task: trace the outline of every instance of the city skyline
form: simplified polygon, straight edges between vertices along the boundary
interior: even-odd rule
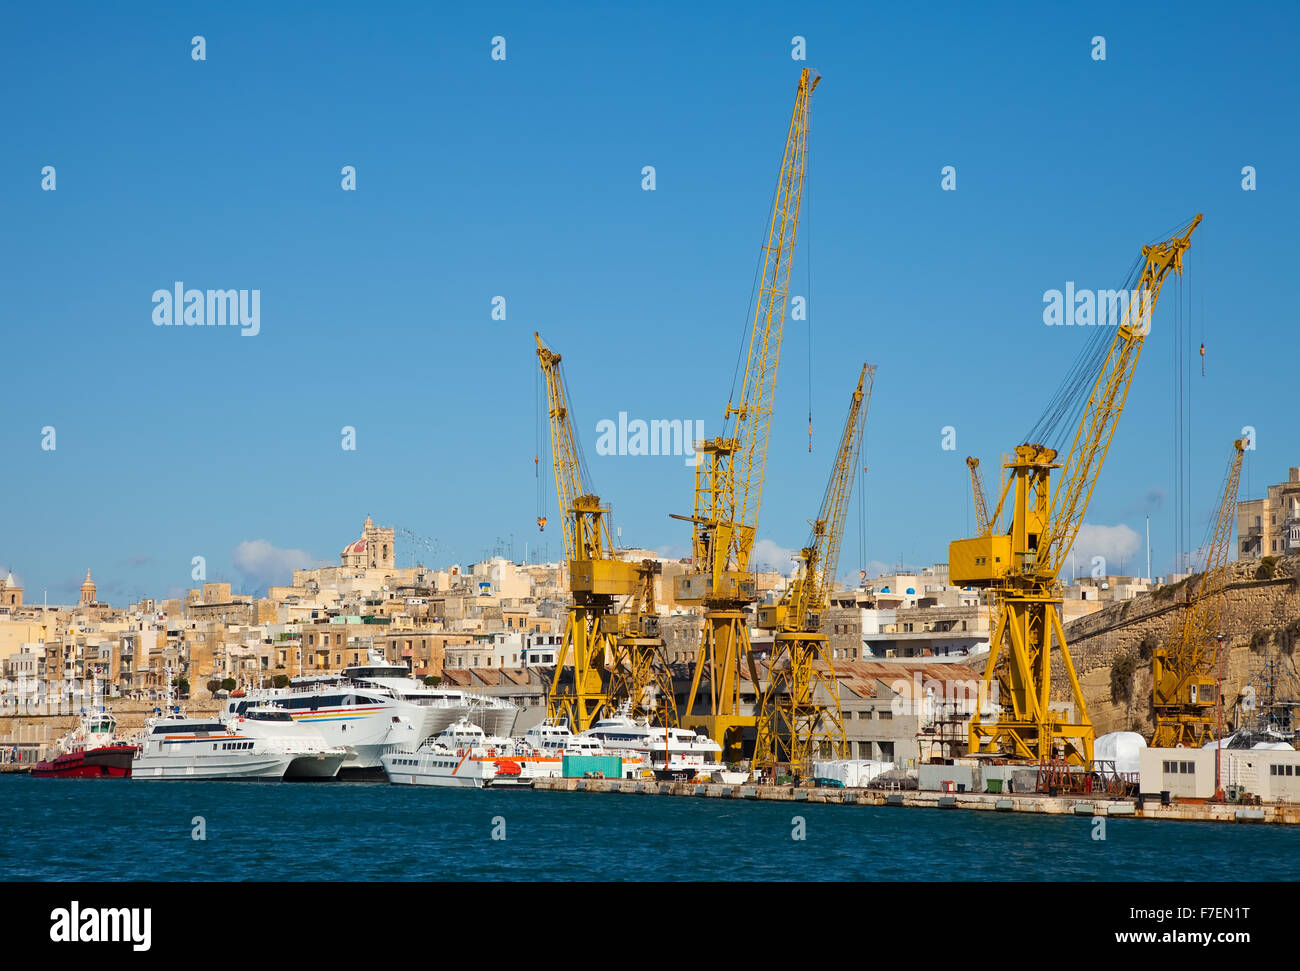
[[[7,87],[41,92],[4,107],[12,146],[0,163],[9,377],[0,436],[7,506],[0,564],[20,577],[30,602],[72,600],[88,566],[113,604],[190,587],[193,556],[206,557],[208,579],[259,585],[295,566],[331,563],[364,514],[436,542],[442,562],[471,562],[513,536],[516,555],[541,542],[559,559],[558,510],[543,534],[536,531],[537,375],[533,331],[562,355],[595,491],[612,503],[623,544],[686,556],[690,530],[668,516],[690,511],[693,470],[678,457],[599,451],[601,422],[679,418],[718,434],[794,86],[803,65],[824,75],[813,101],[806,216],[791,281],[810,319],[788,321],[758,542],[768,565],[802,544],[825,483],[846,395],[863,360],[879,367],[864,438],[866,551],[857,545],[858,496],[850,510],[841,572],[945,561],[948,542],[975,531],[964,456],[980,456],[991,492],[998,460],[1033,424],[1078,351],[1074,331],[1043,326],[1045,295],[1072,287],[1117,289],[1140,246],[1202,211],[1181,291],[1168,287],[1087,519],[1093,552],[1144,565],[1144,517],[1151,516],[1154,573],[1171,572],[1175,531],[1195,550],[1214,505],[1230,443],[1248,425],[1259,432],[1242,474],[1242,499],[1256,498],[1300,461],[1300,432],[1247,376],[1286,340],[1291,310],[1282,286],[1294,249],[1296,131],[1284,120],[1300,86],[1287,64],[1298,15],[1288,8],[1243,18],[1196,3],[1178,20],[1110,4],[1088,12],[1022,11],[1012,18],[957,7],[920,14],[755,6],[743,26],[716,12],[577,14],[506,5],[488,14],[400,7],[375,14],[325,6],[317,18],[173,7],[153,15],[87,16],[97,27],[95,44],[75,43],[37,11],[11,11]],[[258,330],[158,325],[153,295],[176,285],[260,292]],[[1174,454],[1175,334],[1183,363],[1189,494],[1179,500]],[[806,38],[807,61],[792,60],[792,37]],[[205,37],[205,59],[192,59],[193,36]],[[506,38],[506,59],[492,59],[495,36]]]

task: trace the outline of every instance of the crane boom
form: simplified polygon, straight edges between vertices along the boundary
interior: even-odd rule
[[[736,569],[746,570],[760,510],[791,271],[794,256],[806,162],[809,100],[821,78],[803,69],[789,128],[781,172],[763,254],[762,273],[749,340],[748,360],[738,405],[728,402],[723,421],[736,418],[735,435],[741,446],[742,469],[737,478],[738,503],[734,493],[729,498],[729,519],[745,529],[737,530],[734,551]]]
[[[1237,495],[1244,452],[1244,440],[1233,441],[1233,453],[1227,470],[1199,587],[1184,611],[1174,641],[1156,649],[1152,656],[1153,705],[1155,727],[1151,747],[1169,748],[1181,745],[1198,748],[1215,738],[1213,711],[1219,700],[1219,685],[1214,673],[1218,659],[1222,594],[1228,578]]]
[[[806,774],[815,758],[844,758],[846,747],[838,685],[827,636],[822,630],[822,619],[833,591],[848,505],[859,460],[865,422],[874,380],[875,366],[864,364],[852,395],[836,455],[817,519],[813,521],[808,543],[801,551],[799,571],[777,604],[758,607],[758,627],[775,631],[769,666],[768,685],[760,701],[754,759],[754,767],[765,768],[782,765]],[[829,705],[818,697],[818,687],[829,700]]]
[[[985,494],[978,469],[980,464],[978,458],[967,457],[966,462],[969,468],[975,513],[977,532],[981,535],[989,533],[994,525],[989,518]]]

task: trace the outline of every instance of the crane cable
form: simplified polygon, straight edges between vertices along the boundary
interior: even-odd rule
[[[1094,332],[1086,340],[1042,414],[1022,441],[1047,445],[1061,451],[1069,443],[1063,440],[1077,428],[1096,382],[1109,354],[1113,339],[1109,326],[1094,326]],[[1140,280],[1143,262],[1140,256],[1133,261],[1125,278],[1124,291],[1131,294],[1136,283]],[[1064,307],[1064,313],[1073,315],[1074,307]],[[1100,314],[1100,308],[1095,308],[1096,313]]]
[[[1048,445],[1062,452],[1065,436],[1072,435],[1077,428],[1097,380],[1109,354],[1112,339],[1108,326],[1098,326],[1080,351],[1045,410],[1023,441]],[[1134,259],[1126,276],[1123,290],[1131,295],[1136,284],[1140,282],[1145,265],[1145,257],[1140,253]],[[1190,223],[1183,222],[1150,242],[1155,245],[1185,231]],[[1073,315],[1074,307],[1066,307],[1065,312]],[[1130,306],[1129,317],[1133,319],[1134,311]],[[1101,308],[1095,309],[1098,322]]]
[[[803,195],[806,202],[804,221],[805,228],[804,235],[805,244],[804,251],[807,255],[806,265],[807,293],[804,310],[807,327],[808,375],[808,453],[812,453],[813,421],[813,335],[811,316],[812,290],[812,185],[811,168],[806,159],[813,156],[811,149],[811,125],[805,137],[805,154],[804,179],[806,190]]]

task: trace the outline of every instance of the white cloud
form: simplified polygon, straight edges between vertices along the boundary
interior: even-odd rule
[[[784,574],[789,574],[795,567],[794,557],[797,551],[792,549],[783,547],[769,539],[760,539],[753,546],[750,558],[750,567],[762,570],[776,570]]]
[[[1136,558],[1143,545],[1142,537],[1128,525],[1120,524],[1111,526],[1085,524],[1081,528],[1073,548],[1073,553],[1079,576],[1090,576],[1098,566],[1103,573],[1112,574],[1144,572],[1146,563],[1139,565]],[[1093,557],[1103,557],[1104,563],[1094,565]]]
[[[233,554],[234,567],[243,575],[246,587],[256,589],[272,585],[283,585],[291,582],[293,570],[327,564],[305,551],[297,549],[281,549],[264,539],[246,540],[238,545]]]

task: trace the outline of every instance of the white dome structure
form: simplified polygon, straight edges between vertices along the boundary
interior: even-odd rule
[[[1114,761],[1117,773],[1137,773],[1140,769],[1139,764],[1140,752],[1147,747],[1145,739],[1136,732],[1123,731],[1109,733],[1096,738],[1094,745],[1094,761]]]

